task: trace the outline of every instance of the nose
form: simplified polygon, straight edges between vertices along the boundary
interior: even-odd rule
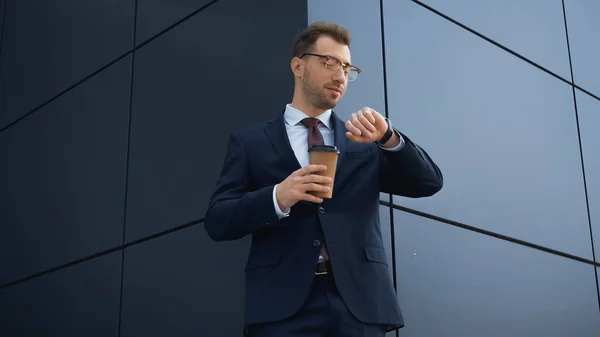
[[[334,72],[333,77],[333,79],[334,81],[345,85],[347,81],[347,77],[345,72],[341,66],[339,70]]]

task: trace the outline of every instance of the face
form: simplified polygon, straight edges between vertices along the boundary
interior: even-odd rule
[[[302,58],[304,66],[300,73],[301,84],[303,95],[307,102],[316,107],[323,110],[330,109],[336,106],[345,93],[347,82],[347,76],[342,68],[333,72],[325,67],[326,58],[311,55],[307,55]],[[333,39],[324,35],[317,40],[311,53],[321,55],[325,55],[336,58],[343,63],[350,63],[350,52],[348,46],[337,42]]]

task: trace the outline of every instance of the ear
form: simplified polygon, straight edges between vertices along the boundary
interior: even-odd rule
[[[304,62],[303,62],[297,57],[293,57],[290,64],[292,72],[293,72],[295,77],[299,77],[303,74],[304,70]]]

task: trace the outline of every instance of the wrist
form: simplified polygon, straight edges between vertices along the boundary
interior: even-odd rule
[[[285,213],[289,212],[290,207],[286,205],[280,200],[278,187],[280,186],[278,184],[275,188],[275,201],[280,210]]]
[[[377,142],[379,145],[383,146],[390,141],[393,135],[394,135],[393,128],[391,121],[387,118],[385,118],[388,128],[384,134]]]

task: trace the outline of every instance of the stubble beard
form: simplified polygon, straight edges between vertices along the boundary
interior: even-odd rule
[[[305,96],[310,104],[320,109],[326,110],[334,108],[338,102],[335,99],[327,98],[325,93],[323,89],[315,85],[311,78],[309,73],[305,71],[305,75],[302,79],[302,82]]]

